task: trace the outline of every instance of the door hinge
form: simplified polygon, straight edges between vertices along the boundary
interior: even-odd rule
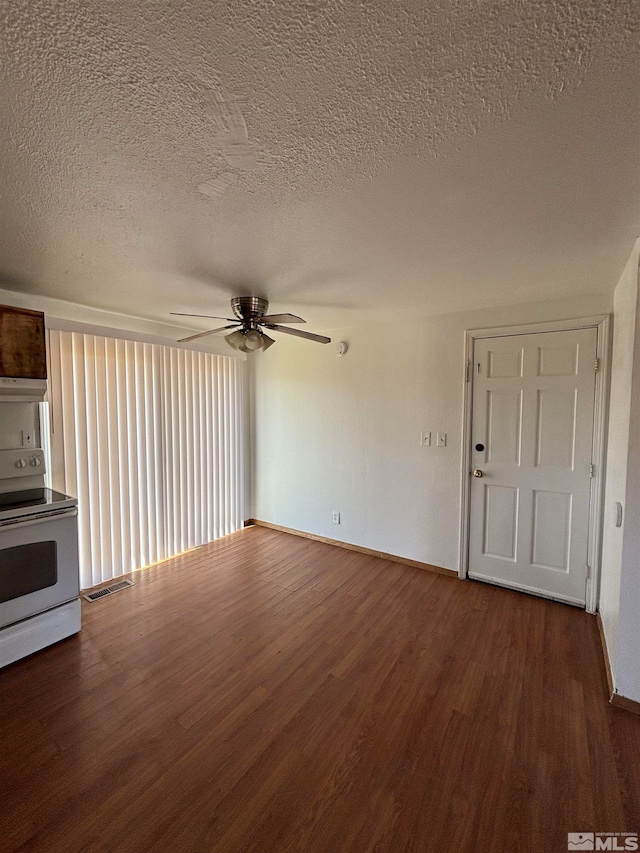
[[[594,366],[596,374],[599,370],[599,358],[595,358],[595,364]]]
[[[593,478],[594,476],[595,467],[593,463],[591,463],[590,466],[589,474],[590,478]]]
[[[587,563],[585,566],[585,579],[589,579],[591,574],[591,569],[589,565]]]
[[[470,372],[471,362],[469,358],[466,362],[465,375],[465,381],[468,382],[470,381]]]

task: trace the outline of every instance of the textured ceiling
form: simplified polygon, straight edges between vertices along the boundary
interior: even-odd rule
[[[229,296],[253,293],[269,297],[273,309],[302,313],[317,330],[414,311],[424,313],[612,290],[640,229],[640,4],[635,0],[381,0],[174,2],[167,0],[0,0],[2,35],[0,234],[0,286],[166,321],[171,310],[227,314]]]

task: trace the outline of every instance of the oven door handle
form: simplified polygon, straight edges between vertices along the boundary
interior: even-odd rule
[[[36,513],[30,516],[22,516],[16,519],[9,519],[0,521],[0,529],[7,527],[15,529],[37,525],[63,518],[69,518],[77,516],[77,508],[73,507],[74,508],[64,509],[46,513]]]

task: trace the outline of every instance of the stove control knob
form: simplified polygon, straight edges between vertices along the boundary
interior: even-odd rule
[[[41,460],[39,457],[33,456],[34,457],[30,457],[29,464],[33,467],[37,467],[41,465]]]
[[[26,467],[27,463],[25,459],[21,458],[19,459],[18,459],[15,466],[21,469]]]

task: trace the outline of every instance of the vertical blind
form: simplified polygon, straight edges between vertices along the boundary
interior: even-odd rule
[[[239,529],[243,523],[243,391],[241,363],[235,359],[159,345],[65,331],[49,330],[49,390],[52,457],[59,473],[54,485],[78,498],[79,545],[82,588],[86,588],[172,556]]]

